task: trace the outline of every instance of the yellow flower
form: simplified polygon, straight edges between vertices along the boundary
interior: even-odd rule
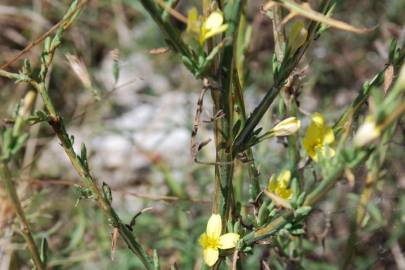
[[[228,233],[221,236],[222,225],[221,216],[217,214],[213,214],[209,219],[207,225],[206,232],[201,235],[199,239],[199,243],[203,249],[203,255],[205,263],[209,266],[213,266],[217,262],[219,255],[219,249],[227,249],[234,248],[240,237],[239,234],[233,233]]]
[[[271,130],[275,137],[276,136],[286,136],[291,135],[297,132],[300,127],[300,120],[299,120],[295,117],[290,117],[286,119],[285,119],[272,128],[272,130]]]
[[[358,147],[364,146],[380,136],[381,132],[381,128],[377,126],[375,121],[374,121],[373,117],[369,116],[368,116],[365,121],[359,128],[357,132],[354,137],[354,145]]]
[[[187,32],[196,33],[198,36],[198,41],[202,46],[206,40],[227,30],[228,26],[227,24],[224,24],[224,20],[223,15],[221,11],[215,11],[210,14],[206,19],[204,19],[202,23],[199,21],[199,17],[196,8],[192,8],[188,13],[187,26]]]
[[[329,146],[335,141],[334,134],[332,128],[327,125],[323,116],[319,113],[314,113],[312,116],[312,121],[306,132],[305,136],[303,140],[303,145],[308,154],[316,163],[319,159],[319,155],[329,158],[335,156],[335,151]]]
[[[198,12],[196,8],[194,7],[188,11],[187,22],[187,27],[186,31],[188,32],[199,33],[200,31],[200,24],[198,16]]]
[[[291,172],[288,170],[284,170],[277,176],[276,180],[274,175],[272,175],[269,181],[268,188],[269,191],[282,198],[283,199],[287,200],[291,199],[292,195],[292,190],[288,187],[291,177]]]

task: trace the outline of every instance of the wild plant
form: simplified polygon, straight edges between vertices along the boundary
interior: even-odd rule
[[[367,204],[371,195],[371,188],[378,178],[398,122],[405,110],[404,94],[405,84],[404,51],[392,40],[389,51],[389,61],[373,78],[363,84],[357,96],[334,123],[320,112],[315,112],[308,117],[310,122],[304,133],[300,132],[304,117],[299,102],[300,62],[311,45],[326,31],[338,29],[356,34],[370,32],[374,29],[358,28],[332,18],[337,0],[324,0],[315,8],[289,0],[270,1],[263,6],[261,11],[273,20],[274,54],[271,60],[273,84],[269,86],[264,96],[251,112],[247,111],[244,97],[247,86],[245,63],[250,30],[246,14],[247,0],[203,0],[200,13],[196,8],[190,9],[186,18],[176,10],[177,0],[138,0],[158,26],[170,51],[178,56],[189,71],[202,85],[196,107],[191,136],[191,157],[198,164],[214,170],[211,216],[207,220],[207,228],[200,236],[201,255],[206,265],[212,269],[219,269],[227,263],[231,269],[244,269],[244,263],[257,246],[273,241],[277,243],[277,248],[286,253],[300,253],[300,240],[305,234],[305,221],[318,204],[324,199],[344,174],[360,166],[367,167],[367,186],[361,194],[356,213],[357,224],[364,222]],[[47,269],[47,243],[45,239],[39,247],[34,240],[16,191],[10,168],[18,164],[17,157],[29,135],[25,130],[28,125],[46,123],[51,127],[72,165],[82,180],[81,195],[96,202],[111,226],[115,238],[122,238],[130,249],[142,262],[146,269],[161,269],[157,249],[152,254],[138,241],[135,220],[137,216],[128,224],[122,221],[112,206],[111,190],[107,184],[100,185],[92,175],[84,143],[79,154],[74,149],[74,137],[68,133],[64,120],[51,98],[46,79],[57,49],[63,45],[63,36],[88,2],[75,0],[70,6],[60,23],[40,41],[43,47],[39,71],[34,73],[27,59],[18,73],[0,69],[0,75],[16,82],[28,84],[32,88],[18,107],[12,124],[2,130],[0,176],[18,218],[36,269]],[[282,140],[287,150],[287,163],[269,178],[261,175],[256,165],[254,148],[272,139]],[[213,107],[211,121],[214,128],[215,161],[200,159],[200,151],[211,141],[201,140],[198,133],[206,95],[210,95]],[[278,123],[268,130],[264,130],[259,124],[274,102],[278,102]],[[249,176],[246,182],[235,180],[235,163],[241,164]],[[43,100],[44,110],[32,107],[37,94]],[[172,17],[184,23],[186,28],[183,32],[174,25]],[[369,100],[374,104],[366,109]]]

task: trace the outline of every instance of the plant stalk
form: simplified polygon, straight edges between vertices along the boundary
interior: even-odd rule
[[[71,163],[87,187],[90,188],[98,204],[114,227],[119,229],[120,234],[130,249],[143,263],[146,269],[150,270],[154,269],[153,261],[138,242],[132,233],[120,219],[111,206],[110,202],[103,195],[95,180],[91,175],[87,168],[85,168],[74,150],[62,119],[58,114],[50,98],[44,82],[38,83],[32,81],[32,84],[40,94],[44,102],[44,105],[48,112],[50,117],[49,124],[53,129]]]
[[[23,210],[14,185],[10,171],[7,164],[4,162],[0,162],[0,176],[3,180],[5,189],[11,202],[15,212],[19,219],[21,223],[22,227],[22,234],[30,252],[35,266],[37,270],[45,270],[45,267],[40,257],[39,249],[36,244],[32,235],[30,226],[28,220],[27,220]]]

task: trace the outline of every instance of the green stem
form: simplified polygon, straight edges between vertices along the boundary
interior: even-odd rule
[[[181,55],[185,57],[192,63],[195,68],[197,65],[193,55],[187,44],[185,44],[181,38],[180,34],[176,28],[169,22],[164,20],[165,13],[160,11],[160,10],[156,5],[153,0],[139,0],[143,6],[152,17],[159,27],[165,36],[166,40],[171,47],[176,51],[180,53]]]
[[[40,82],[27,78],[27,75],[18,74],[18,75],[0,70],[0,75],[11,79],[29,82],[41,96],[48,114],[48,122],[54,131],[71,163],[85,184],[92,192],[99,206],[112,224],[113,227],[117,228],[130,249],[142,262],[146,269],[150,270],[155,269],[153,261],[147,254],[130,230],[120,219],[111,206],[109,199],[106,197],[98,186],[96,181],[91,175],[89,169],[75,152],[69,134],[67,133],[65,125],[54,105],[49,95],[45,82],[44,82],[47,74],[48,68],[51,63],[56,50],[60,46],[63,32],[70,26],[79,11],[79,7],[83,6],[86,1],[82,1],[76,8],[74,1],[64,18],[65,23],[62,23],[52,41],[45,46],[45,52],[42,61],[40,77]]]
[[[233,149],[233,153],[235,154],[239,153],[251,136],[254,130],[279,93],[284,84],[285,80],[291,75],[291,73],[296,67],[309,46],[316,36],[317,32],[321,25],[320,23],[312,21],[308,28],[308,36],[306,42],[291,56],[285,55],[279,67],[274,75],[274,84],[267,92],[263,98],[247,120],[245,125],[235,141]],[[321,4],[321,10],[326,13],[330,1],[326,0]]]
[[[233,172],[234,166],[234,157],[231,150],[232,144],[232,128],[234,116],[234,110],[232,94],[232,88],[235,48],[233,45],[238,33],[238,24],[241,11],[241,0],[237,0],[228,2],[227,7],[230,13],[225,13],[225,19],[229,25],[225,38],[231,41],[224,45],[223,54],[220,60],[218,74],[216,79],[220,85],[220,89],[211,89],[211,95],[213,100],[214,114],[222,110],[225,116],[215,122],[216,165],[215,166],[215,186],[213,208],[213,213],[220,213],[223,218],[223,224],[224,228],[229,218],[232,218],[234,207]]]
[[[29,90],[25,95],[23,100],[23,104],[21,104],[21,106],[18,111],[14,126],[13,127],[13,136],[15,137],[20,136],[26,124],[27,118],[31,112],[37,97],[37,92],[33,90]]]
[[[4,77],[12,80],[20,80],[21,78],[21,74],[14,73],[5,71],[5,70],[0,69],[0,77]]]
[[[250,182],[249,193],[251,202],[255,200],[260,192],[259,172],[256,166],[254,158],[252,149],[248,148],[246,152],[249,163],[248,169]],[[240,113],[240,117],[239,118],[241,122],[241,126],[245,126],[245,124],[247,119],[244,98],[240,82],[239,75],[238,71],[235,69],[234,79],[235,101]]]
[[[278,62],[280,62],[281,63],[284,57],[284,52],[283,48],[285,44],[285,36],[284,29],[282,23],[282,12],[281,8],[277,5],[275,5],[272,10],[273,16],[272,15],[273,27],[273,32],[275,44],[275,51]]]
[[[99,206],[104,212],[112,224],[112,226],[118,228],[121,235],[130,249],[143,263],[146,269],[150,270],[154,269],[153,261],[138,242],[133,234],[121,220],[115,212],[107,198],[103,196],[102,192],[98,186],[96,180],[91,175],[87,168],[84,167],[78,156],[75,152],[72,144],[62,119],[58,114],[49,96],[49,95],[44,82],[39,83],[32,82],[32,84],[40,94],[44,102],[44,105],[49,114],[49,124],[53,129],[71,163],[87,187],[91,189]]]
[[[344,162],[339,161],[333,167],[333,171],[327,175],[323,181],[317,186],[315,190],[310,193],[307,197],[304,203],[304,206],[309,206],[311,207],[317,203],[326,196],[328,192],[334,185],[337,182],[344,171],[345,166]],[[288,210],[282,215],[276,218],[270,223],[264,227],[256,230],[245,236],[242,240],[246,245],[250,245],[259,240],[265,239],[276,233],[294,218],[294,211]],[[357,166],[365,161],[369,156],[372,150],[367,150],[359,153],[360,156],[352,166]]]
[[[3,180],[5,189],[13,206],[14,210],[20,221],[22,225],[22,234],[27,244],[33,260],[35,267],[39,270],[44,270],[45,266],[40,258],[40,254],[33,237],[31,231],[29,223],[25,215],[23,210],[15,188],[10,171],[7,164],[4,162],[0,162],[0,176]]]

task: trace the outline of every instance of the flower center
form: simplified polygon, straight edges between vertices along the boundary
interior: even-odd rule
[[[209,248],[218,249],[220,246],[219,238],[215,237],[211,237],[205,234],[201,236],[200,241],[201,246],[205,249],[205,248]]]
[[[319,148],[319,150],[323,148],[323,140],[321,138],[317,138],[314,142],[312,148],[314,152],[317,152],[318,150]]]

